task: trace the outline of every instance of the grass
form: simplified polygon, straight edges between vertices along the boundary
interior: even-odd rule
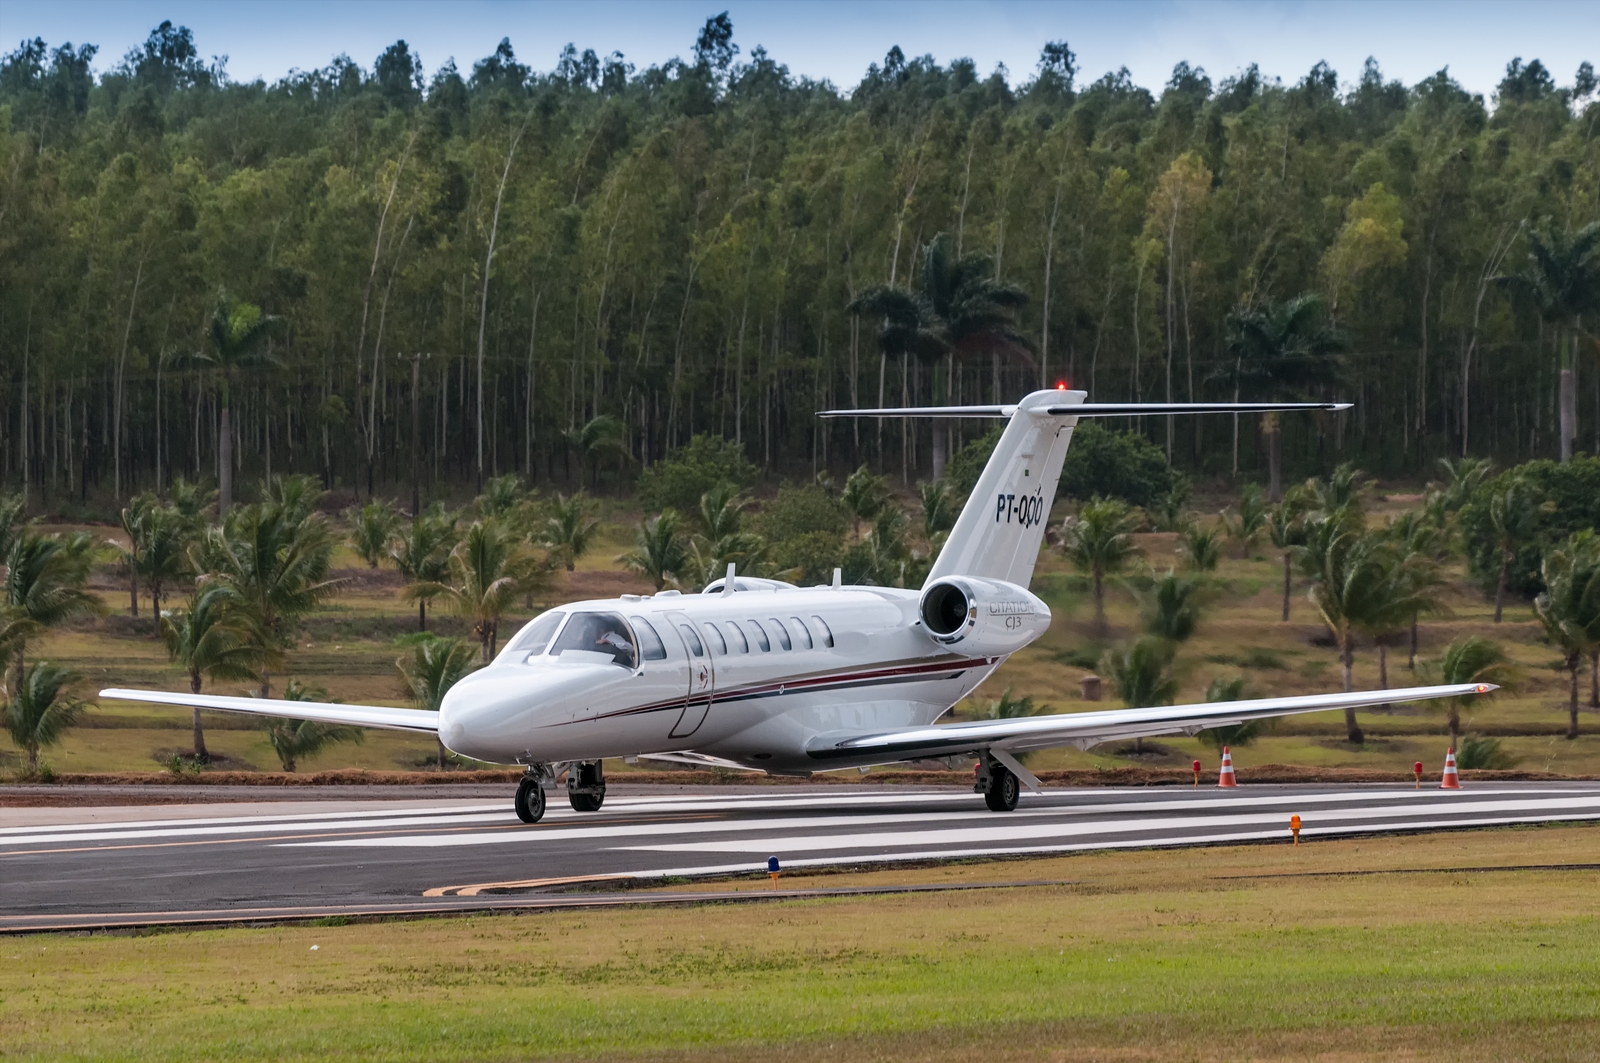
[[[1597,827],[1558,827],[1173,852],[1102,853],[1047,860],[784,878],[785,886],[903,881],[1070,880],[1070,884],[994,891],[682,908],[648,908],[389,923],[17,938],[0,941],[0,1045],[17,1058],[479,1060],[544,1058],[757,1059],[1267,1059],[1590,1059],[1600,1052],[1600,979],[1592,961],[1600,941],[1600,897],[1593,870],[1423,873],[1418,869],[1547,864],[1594,858]],[[1398,874],[1349,875],[1349,871],[1409,868]]]

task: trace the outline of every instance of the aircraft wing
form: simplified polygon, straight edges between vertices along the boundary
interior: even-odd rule
[[[438,712],[401,708],[335,704],[300,701],[111,688],[99,692],[102,698],[199,708],[344,725],[409,731],[438,735]]]
[[[1009,754],[1069,745],[1084,749],[1106,741],[1178,733],[1194,734],[1206,729],[1277,716],[1480,694],[1497,688],[1490,684],[1464,684],[1211,703],[1058,714],[887,730],[832,731],[817,735],[806,745],[809,756],[817,760],[846,759],[857,761],[880,754],[887,761],[991,750]]]

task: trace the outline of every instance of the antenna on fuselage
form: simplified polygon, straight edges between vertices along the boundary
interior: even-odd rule
[[[721,592],[722,596],[731,596],[735,591],[735,580],[736,564],[730,561],[727,568],[724,585]]]
[[[833,571],[832,583],[831,588],[837,590],[842,588],[842,569],[836,566]]]

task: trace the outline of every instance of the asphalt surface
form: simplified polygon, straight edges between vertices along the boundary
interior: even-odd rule
[[[1440,830],[1534,822],[1600,820],[1600,783],[1476,785],[1460,792],[1380,786],[1247,786],[1232,790],[1205,788],[1073,789],[1025,795],[1014,813],[989,813],[978,795],[953,788],[613,787],[600,813],[573,813],[558,789],[541,824],[524,826],[512,814],[509,787],[496,797],[412,792],[387,801],[334,796],[182,805],[0,809],[0,931],[199,923],[671,901],[677,894],[606,892],[600,887],[731,875],[764,877],[770,855],[790,869],[832,865],[870,865],[1127,848],[1254,842],[1289,838],[1289,816],[1301,816],[1303,837]],[[700,891],[680,898],[702,902],[718,896]],[[768,896],[797,895],[775,888]]]

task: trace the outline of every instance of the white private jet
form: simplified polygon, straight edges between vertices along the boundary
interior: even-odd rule
[[[103,690],[108,698],[428,733],[462,756],[527,766],[513,805],[521,820],[534,824],[545,813],[546,793],[563,774],[573,809],[598,811],[605,796],[602,759],[641,757],[793,775],[957,755],[977,757],[976,788],[995,812],[1015,809],[1022,783],[1037,793],[1040,782],[1019,761],[1024,752],[1067,744],[1083,749],[1111,740],[1198,731],[1260,718],[1486,692],[1489,685],[1455,685],[1060,714],[940,725],[935,721],[1050,625],[1051,610],[1028,588],[1074,427],[1080,418],[1347,409],[1348,403],[1088,404],[1082,390],[1035,391],[1015,405],[833,411],[822,416],[1004,417],[1008,424],[921,590],[841,585],[807,587],[729,574],[690,596],[676,590],[573,603],[545,612],[524,625],[491,663],[451,688],[438,711],[120,689]]]

